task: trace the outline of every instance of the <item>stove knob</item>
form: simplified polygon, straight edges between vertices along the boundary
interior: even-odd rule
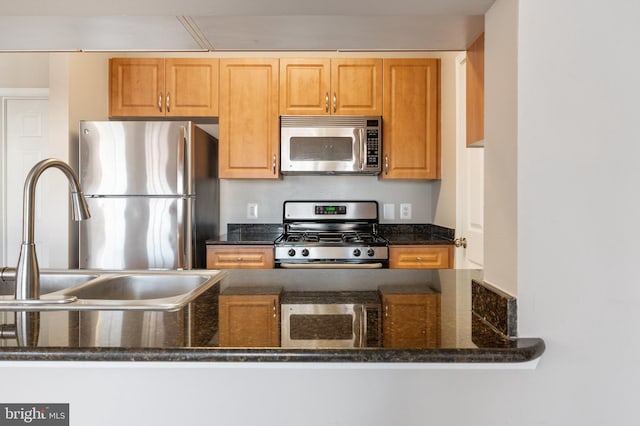
[[[358,250],[357,248],[353,250],[353,255],[357,257],[360,256],[361,252],[359,248]]]
[[[305,249],[302,250],[302,256],[303,256],[307,257],[309,254],[309,250],[305,248]]]
[[[288,255],[291,257],[295,256],[296,252],[294,249],[289,249],[288,251]]]
[[[374,249],[370,248],[367,251],[367,255],[371,257],[374,256],[375,252]]]

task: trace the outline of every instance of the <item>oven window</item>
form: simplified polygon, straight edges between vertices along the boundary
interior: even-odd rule
[[[347,137],[290,137],[290,160],[295,161],[352,161],[352,152],[353,138]]]
[[[290,338],[293,340],[349,340],[353,339],[353,330],[352,325],[353,319],[353,315],[342,315],[338,314],[326,315],[300,315],[292,314],[290,317]]]

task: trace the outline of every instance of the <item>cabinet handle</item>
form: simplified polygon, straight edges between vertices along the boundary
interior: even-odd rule
[[[325,112],[329,113],[329,94],[327,91],[325,94]]]
[[[389,160],[388,155],[385,155],[385,166],[384,164],[385,170],[385,175],[388,175],[389,171]]]
[[[422,257],[418,256],[417,255],[416,259],[419,263],[420,262],[424,259]]]
[[[272,303],[273,318],[277,318],[277,309],[275,299]]]
[[[157,105],[160,113],[161,111],[162,113],[162,95],[163,94],[159,93],[158,99],[158,103]]]
[[[170,92],[167,92],[166,101],[166,111],[167,113],[170,112]]]
[[[273,155],[272,164],[272,168],[274,176],[276,174],[277,158],[276,154]]]
[[[242,257],[237,257],[236,260],[238,262],[242,262]]]
[[[384,314],[385,318],[388,318],[389,314],[388,309],[389,311],[388,304],[385,304],[384,310]]]
[[[337,109],[337,97],[335,92],[334,91],[333,98],[333,112],[336,113]]]

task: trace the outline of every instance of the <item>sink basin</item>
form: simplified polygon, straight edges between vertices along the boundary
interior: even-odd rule
[[[123,275],[108,276],[77,287],[66,290],[63,294],[76,297],[82,300],[105,300],[128,301],[146,301],[158,299],[173,299],[189,296],[198,291],[211,278],[200,275],[178,275],[138,274],[127,274]]]
[[[40,294],[45,295],[78,286],[99,277],[99,274],[71,271],[47,271],[45,272],[41,272],[40,279]],[[4,284],[0,287],[1,291],[0,295],[5,296],[15,296],[15,282],[11,282]]]

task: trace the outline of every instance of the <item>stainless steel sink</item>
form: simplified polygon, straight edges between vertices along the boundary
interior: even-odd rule
[[[35,311],[49,316],[58,315],[57,319],[61,321],[60,328],[68,330],[69,340],[81,346],[124,346],[139,347],[206,346],[217,331],[217,301],[221,279],[226,273],[219,271],[129,271],[124,272],[88,271],[81,272],[75,271],[41,274],[41,297],[36,304],[25,304],[19,301],[0,300],[0,311],[12,311],[16,312]],[[73,300],[63,304],[54,302],[62,299]]]
[[[161,299],[180,299],[191,296],[200,289],[211,278],[204,275],[127,274],[107,276],[77,287],[65,290],[62,294],[75,296],[82,300],[88,300],[147,301]]]
[[[45,295],[78,286],[99,277],[98,273],[89,273],[78,270],[63,271],[63,270],[56,271],[52,270],[48,270],[40,273],[40,294]],[[15,282],[8,282],[0,286],[0,296],[15,296]],[[2,299],[7,300],[7,298]]]

